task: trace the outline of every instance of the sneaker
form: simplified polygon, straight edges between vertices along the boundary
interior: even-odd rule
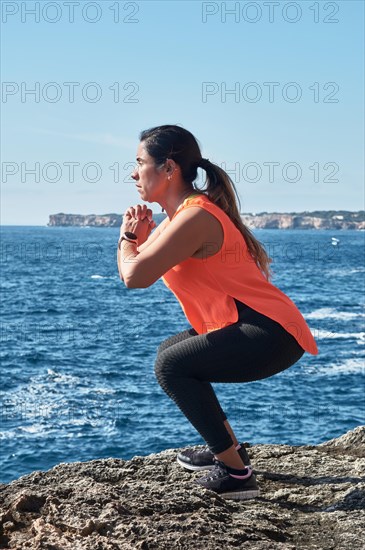
[[[260,496],[260,490],[257,484],[255,475],[251,469],[247,469],[247,475],[245,479],[238,479],[230,475],[227,466],[222,462],[216,460],[215,467],[209,473],[194,482],[206,489],[214,491],[222,497],[227,499],[238,500],[246,500]]]
[[[208,446],[198,450],[188,449],[181,452],[177,455],[177,462],[186,469],[192,471],[209,470],[215,468],[216,459],[213,453],[209,450]],[[241,446],[238,452],[245,466],[252,469],[249,457],[243,443],[240,443]]]

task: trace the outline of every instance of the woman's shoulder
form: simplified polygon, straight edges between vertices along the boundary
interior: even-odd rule
[[[187,197],[177,210],[171,219],[170,222],[177,219],[182,223],[191,219],[192,218],[199,218],[201,224],[204,224],[207,228],[213,224],[216,227],[226,225],[230,220],[227,214],[205,194],[198,194]]]
[[[219,219],[222,223],[226,222],[230,220],[229,216],[227,215],[221,207],[214,202],[205,194],[200,194],[187,198],[181,208],[184,209],[195,206],[199,207],[209,213],[213,215],[214,217]]]
[[[209,203],[214,204],[208,196],[204,193],[200,193],[196,192],[198,193],[193,194],[186,198],[183,204],[186,206],[190,204],[200,203],[205,204]]]
[[[182,206],[182,210],[183,209],[193,206],[199,206],[209,211],[218,211],[223,213],[223,210],[216,204],[212,201],[208,195],[202,193],[200,194],[192,195],[185,200]]]

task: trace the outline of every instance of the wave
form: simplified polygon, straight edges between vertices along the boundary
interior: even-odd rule
[[[314,337],[319,340],[328,339],[353,339],[357,340],[357,343],[362,344],[365,340],[365,332],[344,332],[342,333],[329,331],[329,330],[316,329],[312,331]]]
[[[38,423],[27,426],[18,426],[14,429],[5,430],[0,433],[0,439],[4,440],[8,439],[12,439],[27,437],[34,437],[45,436],[49,435],[50,429],[47,429],[44,423]]]
[[[345,312],[336,310],[335,308],[326,307],[324,308],[320,308],[312,312],[305,315],[306,319],[324,319],[331,318],[339,320],[351,320],[365,317],[365,313],[359,312]]]
[[[361,267],[357,267],[359,268],[337,268],[329,270],[326,274],[327,275],[340,276],[344,276],[351,275],[357,273],[363,273],[365,272],[365,268]]]
[[[0,440],[10,439],[11,440],[15,439],[15,438],[17,435],[15,430],[8,430],[0,432]]]
[[[343,373],[361,373],[365,374],[365,360],[358,358],[349,358],[340,363],[331,363],[325,366],[317,366],[313,367],[313,372],[322,373],[328,375],[335,375]]]
[[[44,425],[40,424],[32,424],[34,425],[26,426],[19,426],[18,428],[21,432],[25,432],[31,434],[38,434],[43,433],[45,432],[44,427]]]
[[[77,383],[81,381],[80,377],[74,375],[64,374],[56,371],[52,369],[48,368],[47,371],[47,376],[46,378],[48,382],[61,383],[68,384]],[[35,382],[42,381],[43,377],[42,375],[38,375],[40,376],[32,377],[30,380]]]

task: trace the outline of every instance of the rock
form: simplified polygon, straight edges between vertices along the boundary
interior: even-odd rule
[[[360,426],[338,438],[332,439],[319,445],[318,447],[327,449],[327,452],[333,452],[339,454],[344,453],[348,450],[349,454],[353,456],[358,456],[361,458],[365,458],[365,431],[363,426]]]
[[[143,549],[150,550],[233,549],[246,547],[252,550],[364,550],[363,533],[365,522],[365,426],[360,426],[340,437],[318,445],[295,446],[272,444],[249,445],[249,452],[261,491],[260,498],[239,502],[223,499],[218,495],[194,485],[193,480],[203,474],[185,472],[176,462],[177,448],[144,457],[137,456],[128,461],[116,458],[61,464],[46,472],[37,471],[0,486],[1,527],[0,548],[40,550],[128,550]]]

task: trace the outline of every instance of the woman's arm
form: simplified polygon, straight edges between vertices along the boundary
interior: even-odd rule
[[[124,279],[120,268],[121,252],[118,246],[117,248],[117,263],[118,269],[120,280],[124,282]]]
[[[142,252],[144,250],[154,242],[161,234],[164,229],[170,220],[167,216],[166,217],[156,228],[150,235],[146,241],[137,248],[138,252]]]
[[[167,216],[156,228],[150,235],[149,237],[144,243],[137,247],[138,254],[139,253],[147,248],[159,237],[164,229],[168,224],[169,220]],[[117,262],[118,270],[121,281],[125,281],[124,280],[120,267],[121,256],[121,252],[118,247],[117,254]]]
[[[145,206],[137,205],[128,208],[123,216],[123,221],[121,229],[121,234],[124,233],[124,222],[131,221],[132,218],[139,219],[139,220],[147,218],[149,220],[150,228],[156,227],[156,223],[152,219],[152,211]],[[145,248],[159,236],[160,231],[149,234],[151,230],[151,228],[148,232],[149,236],[148,238],[144,237],[145,241],[141,245],[134,250],[139,254],[139,251]],[[121,251],[118,246],[117,251],[117,263],[119,275],[120,279],[125,282],[124,278],[122,273],[121,266],[123,259]],[[164,221],[157,227],[161,227]]]
[[[202,247],[211,241],[211,214],[199,207],[191,207],[182,211],[164,228],[159,237],[138,253],[135,245],[123,242],[124,249],[121,258],[121,265],[124,275],[124,282],[128,288],[145,288],[151,285],[171,268],[189,258]]]

